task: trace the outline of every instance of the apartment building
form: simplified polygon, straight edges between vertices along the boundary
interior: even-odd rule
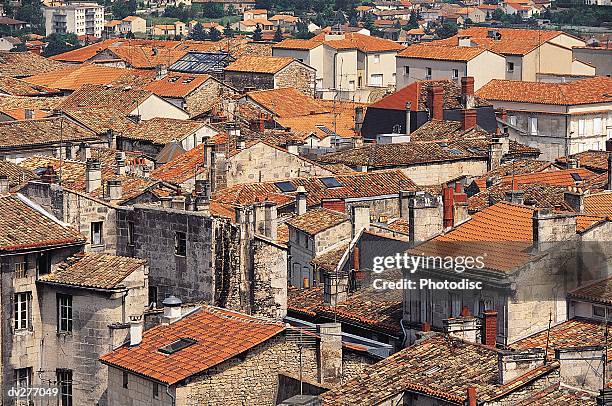
[[[43,11],[45,20],[45,31],[47,36],[54,33],[60,34],[73,33],[78,36],[83,35],[91,35],[97,37],[101,37],[104,29],[104,7],[95,3],[72,3],[54,6],[43,7]]]
[[[607,139],[612,138],[612,101],[608,94],[612,86],[612,79],[608,77],[593,77],[566,83],[553,83],[494,80],[476,92],[476,95],[491,102],[495,108],[505,110],[507,115],[502,121],[507,125],[510,138],[540,149],[544,159],[552,160],[559,157],[589,150],[603,150]]]

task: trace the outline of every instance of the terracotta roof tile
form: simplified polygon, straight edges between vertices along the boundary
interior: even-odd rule
[[[576,406],[588,404],[595,405],[596,401],[595,395],[591,393],[573,388],[563,386],[559,383],[557,383],[535,393],[524,400],[517,404],[517,406],[556,406],[560,405],[571,406]]]
[[[41,145],[70,141],[88,141],[97,139],[94,133],[82,127],[67,119],[57,117],[51,118],[8,122],[0,123],[0,148],[14,148],[26,146]]]
[[[50,282],[60,284],[87,287],[101,289],[112,289],[117,288],[119,283],[121,282],[134,271],[144,266],[147,262],[141,259],[117,256],[100,253],[83,253],[73,257],[69,258],[64,262],[58,265],[57,270],[52,273],[43,276],[39,279],[44,282]]]
[[[102,134],[109,130],[111,130],[122,133],[136,126],[135,122],[126,116],[126,112],[110,107],[93,107],[91,108],[71,108],[63,109],[62,112],[68,117],[98,134]]]
[[[553,170],[530,173],[520,173],[510,174],[503,176],[497,180],[497,183],[508,184],[514,182],[519,185],[530,184],[541,184],[555,186],[573,187],[579,185],[580,182],[588,180],[597,175],[586,168],[575,168],[577,169]],[[477,181],[478,186],[483,188],[486,187],[486,180],[481,177]],[[579,177],[578,181],[573,177]]]
[[[58,107],[65,99],[65,97],[40,97],[18,96],[0,96],[0,111],[23,110],[28,109],[50,112]]]
[[[486,51],[486,49],[478,47],[443,46],[436,46],[428,44],[422,45],[416,44],[408,47],[398,54],[397,57],[406,58],[441,60],[462,61],[469,61]]]
[[[0,250],[7,251],[13,251],[39,247],[84,244],[86,240],[81,234],[69,227],[63,225],[58,221],[36,210],[14,195],[0,196]]]
[[[337,49],[356,49],[365,52],[383,52],[400,51],[405,47],[392,41],[376,37],[350,32],[346,32],[343,39],[325,39],[326,33],[322,33],[308,40],[285,40],[275,45],[274,48],[285,49],[312,49],[322,44]]]
[[[210,78],[210,75],[182,74],[178,73],[170,73],[162,79],[153,81],[143,88],[161,97],[165,97],[184,98],[199,87]]]
[[[66,65],[62,63],[53,61],[34,53],[28,52],[14,52],[0,51],[0,76],[19,77],[25,77],[55,70],[65,67]]]
[[[24,80],[14,78],[7,76],[0,76],[0,95],[2,93],[15,96],[46,96],[61,93],[56,89],[49,87],[31,84]]]
[[[529,159],[519,159],[511,162],[503,164],[479,177],[474,180],[474,184],[481,190],[485,189],[487,179],[497,179],[513,175],[537,173],[550,169],[552,165],[552,162]]]
[[[611,103],[612,78],[599,76],[563,83],[528,82],[494,79],[478,90],[475,95],[488,100],[507,101],[527,103],[562,105],[571,105],[601,103]]]
[[[523,192],[524,205],[539,208],[549,208],[563,210],[568,208],[564,199],[564,194],[568,187],[533,183],[528,184],[520,184],[518,189]],[[496,203],[506,201],[506,193],[512,191],[512,183],[501,183],[492,186],[488,189],[484,189],[480,192],[468,198],[468,209],[473,212],[485,209],[492,203]]]
[[[188,53],[183,49],[160,48],[153,46],[123,46],[109,48],[113,54],[125,62],[131,67],[138,69],[153,69],[160,65],[170,66]]]
[[[137,125],[129,127],[120,135],[124,138],[149,142],[160,145],[164,145],[175,140],[180,140],[193,134],[206,124],[195,121],[157,117],[147,120],[140,121]]]
[[[102,363],[137,373],[162,383],[173,384],[204,371],[263,343],[284,331],[285,327],[281,324],[263,320],[228,310],[204,305],[199,311],[169,325],[156,326],[144,332],[142,342],[136,346],[123,346],[99,358]],[[159,349],[182,338],[192,338],[196,343],[172,354],[163,354]]]
[[[291,218],[287,223],[288,225],[313,236],[321,232],[350,220],[348,215],[332,210],[321,208],[309,210],[304,214]]]
[[[607,171],[607,163],[608,157],[612,152],[606,151],[601,151],[590,150],[568,156],[572,159],[576,159],[580,166],[595,172],[601,173]],[[556,163],[564,167],[568,167],[567,166],[568,157],[561,157],[556,159]]]
[[[307,96],[294,88],[280,88],[278,89],[257,91],[247,92],[246,97],[278,117],[286,117],[305,116],[310,114],[327,113],[330,111],[327,107],[323,106],[315,99]]]
[[[260,56],[244,56],[229,64],[224,71],[245,72],[275,74],[295,60],[294,58],[288,57]]]
[[[24,168],[12,162],[5,160],[0,160],[0,175],[8,177],[9,183],[9,187],[12,189],[24,183],[37,178],[38,176],[32,171]]]
[[[303,140],[312,135],[319,139],[323,139],[330,136],[330,131],[341,137],[348,138],[356,137],[355,128],[355,120],[354,113],[324,113],[293,117],[285,117],[277,119],[277,123],[286,128],[290,128],[293,133],[300,135]]]
[[[135,89],[129,86],[96,85],[92,84],[85,84],[65,99],[61,106],[62,109],[97,108],[113,108],[127,114],[134,110],[138,105],[153,94],[148,91],[140,89]]]

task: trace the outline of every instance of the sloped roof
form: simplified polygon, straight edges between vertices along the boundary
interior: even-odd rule
[[[12,162],[5,160],[0,160],[0,175],[8,177],[9,183],[9,187],[13,188],[23,183],[37,178],[37,175],[32,171],[22,167]]]
[[[125,345],[99,358],[102,363],[136,373],[162,383],[174,384],[194,375],[201,373],[269,340],[285,330],[284,324],[262,320],[229,310],[203,305],[200,310],[168,325],[159,325],[144,332],[142,342],[136,346]],[[196,341],[192,345],[171,354],[164,354],[158,350],[183,338],[188,338]]]
[[[328,108],[323,106],[315,99],[306,95],[294,88],[279,88],[270,90],[253,91],[246,93],[246,97],[278,117],[286,117],[303,116],[311,114],[325,113],[330,112]]]
[[[19,77],[25,77],[55,70],[65,67],[65,64],[51,60],[37,54],[29,52],[16,52],[0,51],[0,76]]]
[[[119,283],[127,277],[134,271],[145,265],[147,261],[136,258],[116,256],[102,253],[82,253],[74,257],[69,258],[64,262],[58,265],[57,270],[52,273],[42,276],[39,280],[44,282],[48,282],[66,285],[86,287],[100,289],[112,289],[117,288]]]
[[[85,84],[67,97],[61,105],[61,109],[96,108],[113,108],[128,114],[136,108],[141,103],[154,93],[140,89],[134,89],[130,86],[121,86],[103,85]]]
[[[529,82],[494,79],[478,90],[475,95],[489,100],[558,105],[572,105],[602,103],[612,103],[612,78],[601,76],[597,76],[564,83]]]
[[[540,391],[537,391],[526,399],[517,404],[517,406],[547,406],[568,405],[596,404],[596,397],[592,393],[574,388],[564,386],[560,383],[556,383]]]
[[[598,193],[589,194],[584,197],[584,212],[589,214],[608,217],[612,217],[612,191],[606,191]]]
[[[607,171],[607,167],[608,157],[612,152],[608,151],[594,150],[590,150],[570,155],[569,158],[577,160],[580,166],[593,171],[601,173]],[[567,167],[568,157],[561,157],[555,160],[556,163]]]
[[[9,76],[0,76],[0,93],[3,93],[14,96],[46,96],[60,93],[57,89],[49,87],[32,84],[24,80],[13,78]]]
[[[59,117],[39,119],[6,122],[0,123],[0,148],[17,148],[26,146],[41,145],[70,141],[84,141],[96,139],[96,134],[80,126],[69,120]]]
[[[294,58],[288,57],[262,56],[243,56],[230,64],[224,69],[227,71],[257,73],[262,73],[275,74],[295,60]]]
[[[345,222],[348,222],[350,219],[348,215],[336,211],[323,208],[318,208],[316,209],[312,209],[301,215],[293,217],[286,223],[289,225],[308,234],[313,236],[321,232]]]
[[[312,49],[322,44],[324,44],[337,50],[354,49],[364,52],[381,52],[400,51],[405,47],[392,41],[376,37],[353,32],[344,33],[344,38],[338,39],[326,39],[326,33],[324,32],[308,40],[297,40],[293,39],[281,41],[280,43],[274,45],[273,48],[286,49]]]
[[[156,164],[161,165],[172,161],[187,152],[185,150],[182,146],[178,141],[172,141],[167,144],[162,149],[157,155],[155,159]]]
[[[459,61],[465,62],[469,61],[486,51],[486,49],[478,47],[443,46],[436,46],[428,44],[416,44],[409,46],[398,54],[397,57],[405,58],[426,59],[438,60]]]
[[[206,125],[196,121],[156,117],[155,118],[140,121],[137,125],[131,127],[122,133],[120,137],[131,139],[145,141],[160,145],[165,145],[175,140],[181,140],[197,131]]]
[[[170,97],[181,98],[185,97],[198,88],[211,77],[206,74],[192,74],[170,73],[162,79],[153,81],[152,81],[143,88],[161,97]]]
[[[568,293],[568,297],[571,298],[604,304],[608,305],[612,305],[612,277],[594,282],[578,288]]]

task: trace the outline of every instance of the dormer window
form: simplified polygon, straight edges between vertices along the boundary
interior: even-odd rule
[[[159,352],[163,353],[168,355],[173,354],[195,344],[197,341],[191,338],[181,338],[169,344],[158,349]]]

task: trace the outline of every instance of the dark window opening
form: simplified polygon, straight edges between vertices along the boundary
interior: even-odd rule
[[[196,343],[196,340],[189,338],[180,338],[180,339],[163,347],[159,348],[159,352],[166,354],[173,354]]]
[[[182,232],[176,232],[175,235],[175,255],[180,256],[186,256],[186,234]]]
[[[59,388],[59,392],[61,399],[61,406],[73,406],[72,395],[72,370],[66,369],[58,369],[56,372],[57,376],[57,380]]]
[[[58,332],[71,332],[72,330],[73,319],[72,316],[72,296],[63,294],[57,294],[57,312],[58,318],[57,322],[58,326]]]
[[[91,244],[94,245],[101,245],[103,240],[102,230],[103,222],[92,222],[91,225]]]

